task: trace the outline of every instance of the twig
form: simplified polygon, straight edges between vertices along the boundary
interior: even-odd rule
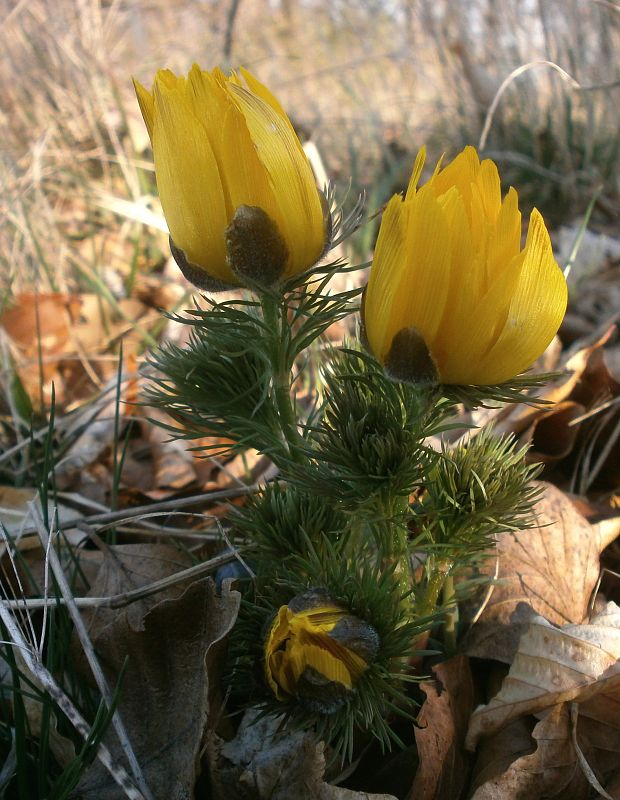
[[[80,516],[58,521],[57,527],[59,531],[77,527],[85,521],[91,526],[96,524],[127,520],[142,514],[159,511],[173,510],[185,506],[214,502],[220,500],[233,499],[255,493],[259,487],[256,483],[245,487],[224,489],[184,498],[177,498],[148,505],[138,506],[133,508],[107,512],[86,517]],[[19,535],[30,535],[38,533],[35,525],[23,529]]]
[[[52,538],[46,528],[35,502],[29,501],[28,506],[35,522],[41,543],[46,553],[46,562],[48,562],[60,591],[94,677],[98,688],[108,709],[113,706],[113,698],[102,669],[97,657],[84,622],[75,603],[72,593],[56,551],[52,545]],[[134,777],[146,800],[154,800],[145,779],[118,710],[114,710],[112,717],[112,722],[122,748],[127,758]]]
[[[229,65],[232,52],[233,38],[233,30],[235,21],[241,0],[231,0],[231,2],[227,16],[223,52],[223,58],[224,62],[227,66]]]
[[[237,552],[224,552],[216,557],[178,572],[147,585],[130,591],[106,597],[72,597],[72,603],[79,608],[101,607],[114,609],[123,607],[144,598],[191,578],[196,578],[214,571],[223,565],[239,558]],[[65,603],[63,597],[49,599],[41,598],[10,600],[3,601],[6,608],[34,610]]]

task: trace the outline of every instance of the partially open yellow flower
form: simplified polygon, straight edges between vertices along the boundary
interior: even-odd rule
[[[194,65],[186,79],[164,69],[157,72],[151,92],[134,81],[141,111],[152,142],[158,190],[170,232],[174,257],[191,281],[210,288],[220,283],[238,285],[247,277],[267,286],[309,268],[322,256],[328,235],[325,209],[306,156],[286,114],[268,89],[246,70],[227,76],[218,68],[208,72]]]
[[[344,703],[358,680],[376,655],[378,648],[378,637],[374,628],[346,611],[343,607],[333,602],[324,591],[315,589],[296,596],[285,606],[280,607],[265,639],[265,675],[268,683],[278,700],[295,697],[310,708],[326,713],[331,713]]]
[[[469,146],[442,170],[440,161],[428,183],[417,187],[426,155],[423,148],[418,155],[406,196],[393,196],[384,213],[364,301],[363,325],[370,350],[397,380],[433,379],[445,384],[490,385],[508,381],[530,366],[552,340],[563,318],[567,302],[567,285],[553,254],[544,221],[536,208],[532,213],[525,247],[521,250],[521,221],[517,193],[512,187],[502,200],[498,170],[492,160],[480,161],[475,149]]]

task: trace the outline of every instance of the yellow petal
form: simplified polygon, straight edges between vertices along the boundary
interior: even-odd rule
[[[343,664],[349,677],[349,680],[357,680],[368,666],[367,662],[360,656],[328,635],[321,635],[320,638],[312,636],[307,638],[311,643],[321,647],[326,652],[330,654],[332,658]]]
[[[468,208],[471,201],[472,187],[480,170],[480,162],[475,148],[468,146],[460,153],[443,169],[432,177],[429,183],[437,196],[446,192],[454,185],[462,195]]]
[[[472,307],[483,294],[484,274],[484,266],[478,258],[474,249],[468,215],[461,193],[455,187],[442,196],[440,200],[451,234],[451,249],[448,288],[443,315],[439,322],[433,346],[433,355],[440,372],[453,347],[453,341],[461,339],[463,332],[471,323]]]
[[[269,176],[259,158],[251,138],[244,116],[222,84],[220,79],[194,65],[189,76],[189,83],[194,101],[195,111],[205,126],[218,166],[224,191],[228,219],[231,220],[239,205],[258,206],[266,212],[281,229],[282,223],[278,206],[275,200]]]
[[[297,682],[300,672],[300,665],[297,658],[291,658],[291,654],[287,645],[287,649],[278,651],[271,656],[269,660],[269,666],[266,674],[270,686],[279,700],[286,699],[286,694],[293,695],[295,692]]]
[[[319,646],[307,644],[303,646],[303,656],[304,668],[308,665],[331,681],[337,681],[350,689],[352,686],[352,676],[343,661],[333,655],[328,651]]]
[[[139,105],[151,142],[152,143],[153,136],[154,116],[154,102],[151,93],[141,84],[135,79],[133,79],[133,83]]]
[[[291,620],[291,628],[296,631],[303,630],[308,630],[316,632],[330,632],[343,615],[343,609],[338,606],[322,606],[324,607],[313,608],[295,613]]]
[[[293,128],[285,111],[275,96],[271,93],[267,87],[263,84],[251,73],[246,69],[241,66],[240,71],[248,87],[252,93],[259,97],[269,105]],[[300,143],[300,149],[302,149]]]
[[[228,89],[244,116],[259,158],[269,177],[274,196],[280,210],[279,228],[288,246],[290,257],[287,273],[293,274],[312,265],[319,259],[325,244],[325,226],[320,198],[310,166],[289,124],[268,104],[242,87],[229,83]]]
[[[405,198],[406,201],[410,201],[414,196],[417,190],[418,183],[423,169],[426,157],[426,147],[422,146],[418,152],[415,161],[410,181],[407,190]]]
[[[422,336],[432,355],[435,338],[450,290],[450,273],[449,268],[451,256],[450,234],[442,208],[426,184],[415,196],[413,201],[402,203],[396,195],[385,210],[372,267],[365,304],[366,331],[371,348],[377,358],[384,363],[395,335],[404,328],[415,327]]]
[[[414,202],[405,206],[410,206],[406,229],[406,263],[400,274],[392,311],[395,325],[394,333],[404,327],[413,326],[418,330],[433,355],[433,345],[450,291],[451,277],[451,232],[447,227],[445,215],[440,204],[428,186],[424,186],[416,194]]]
[[[178,90],[183,93],[186,82],[185,76],[177,76],[175,73],[168,69],[160,69],[156,74],[155,83],[158,83],[166,88],[170,90]]]
[[[284,224],[274,194],[269,175],[259,158],[249,133],[244,117],[236,106],[230,106],[220,122],[221,133],[220,150],[222,169],[233,211],[241,205],[259,206],[282,228]]]
[[[504,381],[524,371],[543,353],[560,326],[567,304],[567,285],[561,270],[555,261],[548,233],[540,213],[535,208],[531,215],[523,265],[504,326],[494,345],[480,366],[481,383],[495,383]]]
[[[185,95],[185,81],[172,81],[163,70],[157,76],[154,86],[154,111],[153,148],[159,194],[173,241],[185,252],[189,260],[215,277],[234,284],[236,280],[226,262],[224,235],[227,219],[223,190],[216,161],[204,127],[196,117]]]
[[[485,216],[490,222],[495,222],[500,211],[502,203],[500,177],[495,163],[489,159],[484,159],[481,164],[476,179],[475,184],[480,194]]]
[[[461,314],[458,324],[453,326],[450,338],[446,338],[445,352],[447,356],[440,366],[440,379],[447,384],[473,384],[478,385],[495,382],[488,380],[488,376],[484,368],[485,360],[500,333],[509,313],[510,303],[521,273],[524,256],[519,253],[496,278],[493,284],[484,296],[475,298],[468,296],[460,310]]]
[[[488,253],[489,275],[493,276],[503,269],[520,250],[521,240],[521,214],[518,208],[518,199],[517,192],[511,187],[503,201],[489,244]]]
[[[292,615],[287,606],[281,606],[271,625],[265,644],[265,652],[269,655],[279,647],[288,636],[290,631],[290,619]]]
[[[194,64],[188,75],[186,97],[191,106],[195,117],[202,123],[219,171],[228,221],[232,219],[235,210],[229,196],[225,167],[222,161],[221,145],[222,139],[222,122],[230,105],[229,97],[220,83],[213,75]]]
[[[393,336],[397,332],[392,324],[392,309],[400,281],[400,277],[407,264],[407,255],[405,247],[404,223],[407,215],[402,199],[399,195],[393,195],[384,212],[375,248],[373,260],[365,296],[364,307],[365,331],[371,351],[382,364],[390,348]]]

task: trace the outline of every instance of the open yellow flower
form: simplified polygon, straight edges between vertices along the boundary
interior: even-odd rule
[[[157,72],[151,92],[134,81],[140,108],[151,139],[159,194],[170,232],[173,254],[190,281],[212,289],[219,283],[239,285],[246,276],[266,286],[306,270],[322,256],[328,235],[325,209],[306,156],[286,114],[268,89],[246,70],[227,76],[218,68],[209,73],[194,65],[186,78],[163,69]]]
[[[492,160],[480,161],[475,149],[469,146],[442,170],[440,161],[428,183],[417,187],[426,156],[423,148],[418,155],[406,196],[393,196],[384,213],[364,301],[363,325],[370,350],[394,377],[399,380],[434,379],[444,384],[491,385],[509,380],[530,366],[552,340],[563,318],[567,302],[567,285],[553,254],[543,219],[536,209],[532,212],[525,247],[521,250],[521,221],[517,193],[512,187],[502,200],[498,170]]]
[[[295,697],[309,707],[324,713],[331,713],[346,701],[356,682],[377,654],[379,637],[371,626],[350,614],[341,606],[331,600],[324,591],[314,589],[297,596],[279,609],[268,632],[265,643],[265,674],[267,682],[278,700]]]

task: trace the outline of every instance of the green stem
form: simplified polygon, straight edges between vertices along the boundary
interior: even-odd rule
[[[421,616],[431,615],[435,612],[439,599],[440,595],[446,596],[446,586],[451,585],[453,595],[453,580],[451,574],[452,562],[448,560],[437,560],[431,567],[431,575],[428,581],[425,593],[420,603],[419,612]]]
[[[448,608],[446,619],[443,630],[444,634],[444,644],[448,654],[452,655],[456,652],[457,646],[458,607],[455,600],[454,579],[452,574],[449,574],[444,581],[442,592],[443,604]]]
[[[260,296],[263,319],[269,332],[268,339],[268,352],[271,364],[273,397],[277,411],[283,443],[286,449],[287,456],[292,460],[301,464],[304,460],[298,446],[300,438],[297,428],[297,418],[294,401],[291,395],[291,366],[288,362],[284,326],[286,322],[286,308],[279,303],[276,297],[263,291]]]
[[[412,572],[408,543],[407,516],[409,501],[408,496],[392,495],[384,493],[380,501],[380,513],[381,522],[376,540],[382,563],[385,567],[394,566],[394,575],[401,589],[403,597],[403,604],[408,608],[411,602],[410,594],[415,578]]]

